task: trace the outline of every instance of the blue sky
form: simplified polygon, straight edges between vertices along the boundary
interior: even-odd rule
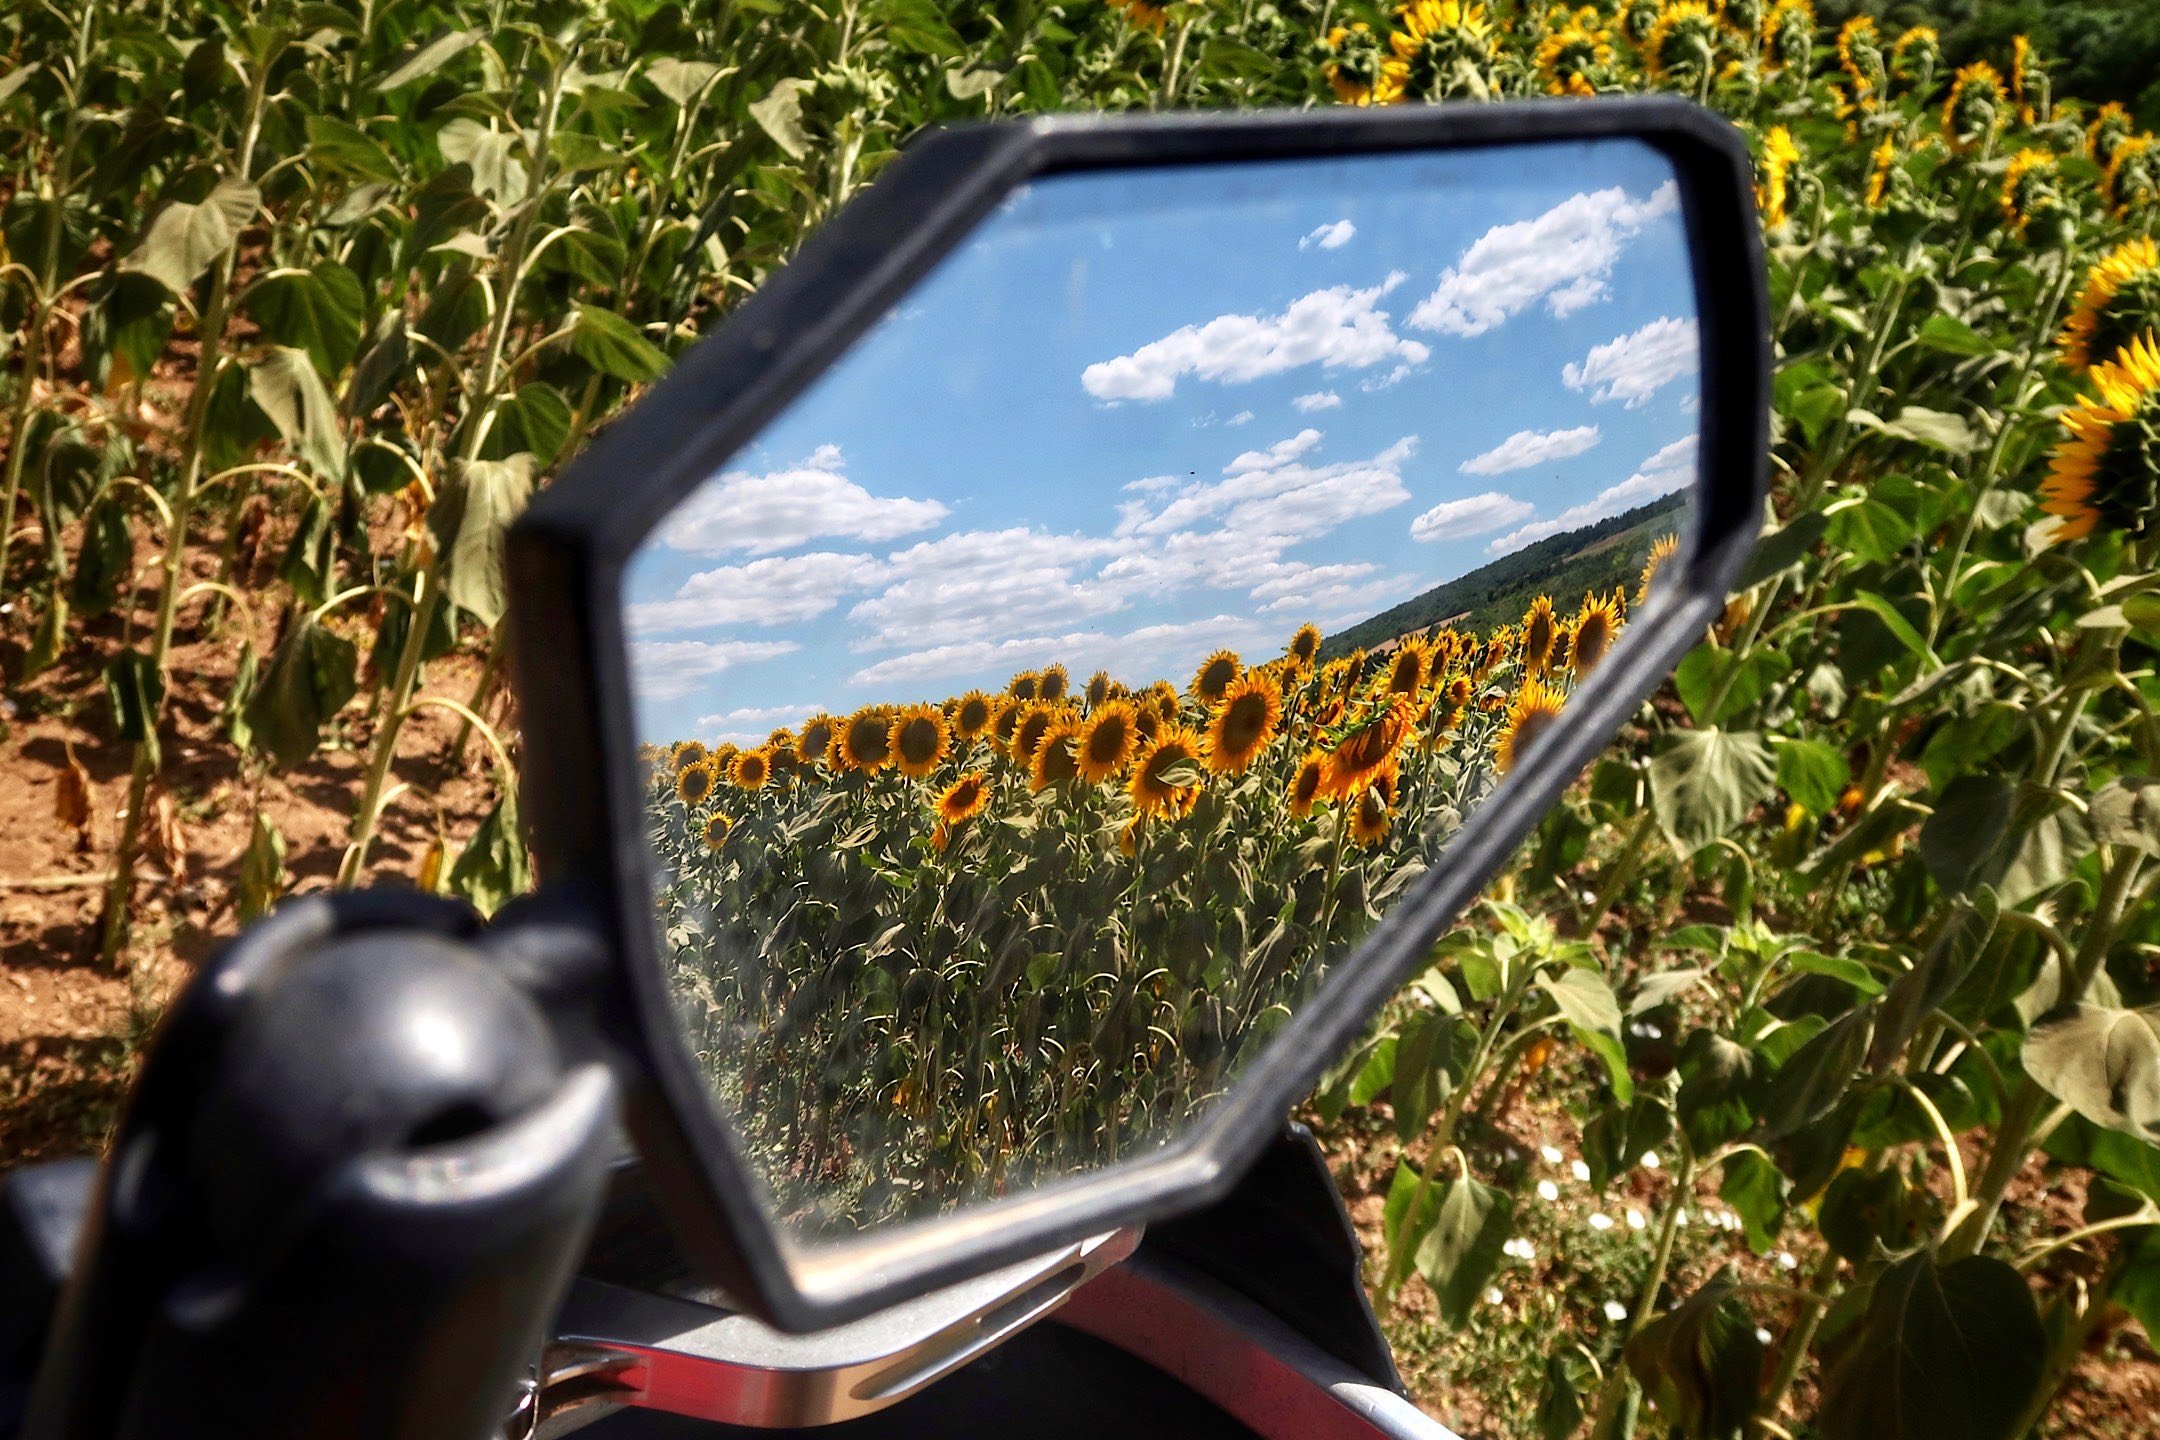
[[[1668,162],[1632,141],[1048,177],[1019,192],[841,362],[668,519],[626,578],[642,738],[745,742],[815,712],[999,688],[1014,671],[1063,661],[1078,682],[1099,666],[1136,686],[1161,675],[1181,681],[1219,645],[1272,656],[1301,622],[1343,626],[1511,551],[1693,483],[1699,379],[1684,229]]]

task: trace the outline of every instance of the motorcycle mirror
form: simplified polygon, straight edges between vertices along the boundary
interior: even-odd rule
[[[629,1119],[685,1242],[736,1302],[788,1329],[824,1327],[1104,1230],[1198,1207],[1223,1192],[1582,768],[1719,614],[1761,517],[1768,372],[1763,272],[1745,148],[1731,127],[1680,101],[1648,100],[1264,115],[1048,119],[933,134],[912,147],[584,453],[516,526],[507,552],[534,848],[544,879],[596,885],[621,963],[611,1026],[640,1072]]]

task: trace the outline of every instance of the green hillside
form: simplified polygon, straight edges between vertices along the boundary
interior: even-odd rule
[[[1503,624],[1518,622],[1536,594],[1548,594],[1562,614],[1571,613],[1585,593],[1622,587],[1632,593],[1650,549],[1659,537],[1675,532],[1689,495],[1683,490],[1580,529],[1541,540],[1327,637],[1322,654],[1327,658],[1380,644],[1394,637],[1452,618],[1461,630],[1483,633]]]

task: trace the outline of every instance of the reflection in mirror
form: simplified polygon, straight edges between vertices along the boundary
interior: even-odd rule
[[[808,392],[674,511],[637,557],[625,582],[661,949],[692,1051],[791,1238],[809,1244],[993,1200],[1171,1145],[1236,1078],[1536,743],[1646,605],[1680,540],[1697,468],[1698,340],[1685,232],[1670,164],[1632,141],[1051,176],[1017,193]]]

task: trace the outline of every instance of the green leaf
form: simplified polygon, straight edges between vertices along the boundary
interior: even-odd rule
[[[1848,411],[1848,421],[1861,428],[1869,429],[1949,454],[1963,455],[1975,447],[1977,440],[1968,422],[1961,416],[1916,405],[1902,407],[1894,419],[1886,421],[1864,409]]]
[[[335,405],[307,352],[291,347],[273,347],[248,370],[248,394],[296,455],[326,480],[341,479],[345,460],[345,440]]]
[[[157,717],[164,694],[164,678],[148,654],[129,648],[118,653],[104,669],[103,678],[116,736],[119,740],[148,746],[154,757],[158,748]]]
[[[1756,1323],[1739,1298],[1736,1274],[1729,1265],[1675,1308],[1646,1324],[1626,1343],[1624,1358],[1664,1420],[1673,1425],[1676,1433],[1693,1436],[1737,1435],[1754,1413],[1764,1373],[1764,1346],[1756,1334]]]
[[[1454,1044],[1458,1021],[1442,1013],[1426,1013],[1413,1018],[1402,1031],[1393,1058],[1390,1083],[1398,1137],[1407,1142],[1423,1132],[1429,1119],[1453,1094],[1455,1082]]]
[[[184,294],[213,262],[225,254],[241,232],[252,221],[261,203],[260,191],[247,180],[226,177],[200,203],[172,202],[157,213],[136,249],[121,262],[120,269],[151,276],[175,294]]]
[[[686,107],[724,68],[711,62],[678,59],[672,56],[662,56],[652,61],[645,69],[645,78],[667,99],[679,108]]]
[[[476,829],[449,873],[450,892],[467,900],[484,915],[492,916],[500,906],[531,888],[532,876],[527,848],[519,827],[514,790],[505,792]]]
[[[133,573],[134,537],[124,505],[109,497],[92,506],[86,513],[68,594],[69,606],[85,619],[100,615],[111,609]]]
[[[1794,970],[1804,973],[1823,975],[1839,980],[1865,996],[1883,993],[1884,987],[1866,965],[1850,957],[1835,956],[1804,950],[1792,953],[1788,962]]]
[[[630,322],[612,312],[581,304],[574,308],[568,328],[572,353],[585,363],[604,374],[629,383],[643,383],[658,379],[667,370],[667,355],[648,340]]]
[[[490,627],[499,621],[507,605],[502,564],[502,542],[509,526],[522,513],[532,494],[536,467],[531,454],[519,454],[500,461],[471,461],[429,509],[428,524],[435,543],[446,598]]]
[[[2033,1028],[2025,1040],[2020,1059],[2031,1078],[2045,1090],[2093,1122],[2149,1142],[2160,1136],[2160,1006],[2126,1009],[2082,1003],[2066,1011],[2056,1011]]]
[[[1686,856],[1733,830],[1772,789],[1776,772],[1775,758],[1761,736],[1752,732],[1728,732],[1713,728],[1675,732],[1648,769],[1654,811],[1661,829],[1677,851]]]
[[[804,93],[814,88],[814,81],[798,78],[785,78],[778,81],[764,97],[748,107],[752,118],[786,155],[793,159],[803,159],[809,152],[809,138],[803,126],[802,105]]]
[[[1806,811],[1818,817],[1830,813],[1852,778],[1850,767],[1842,752],[1825,741],[1810,739],[1773,739],[1778,786]]]
[[[402,178],[399,167],[382,145],[357,126],[336,117],[310,113],[305,121],[310,157],[316,164],[367,180],[394,183]]]
[[[1748,1098],[1753,1088],[1755,1056],[1744,1047],[1706,1027],[1692,1030],[1681,1047],[1678,1064],[1681,1081],[1675,1101],[1679,1121],[1696,1153],[1705,1153],[1746,1132],[1753,1120]]]
[[[1736,1152],[1725,1161],[1718,1195],[1740,1216],[1746,1241],[1756,1254],[1765,1254],[1772,1248],[1783,1225],[1791,1184],[1777,1166],[1753,1148]]]
[[[1864,496],[1840,504],[1827,516],[1831,551],[1848,553],[1867,563],[1880,563],[1903,551],[1914,539],[1915,527],[1907,516],[1874,496]]]
[[[375,82],[374,89],[379,93],[395,89],[432,74],[482,38],[479,30],[452,30],[439,35],[407,52],[399,63]]]
[[[358,656],[355,645],[320,626],[307,611],[298,611],[272,655],[246,707],[244,719],[263,750],[281,769],[297,766],[314,754],[321,728],[357,691]]]
[[[1450,1325],[1462,1326],[1479,1300],[1503,1258],[1503,1247],[1512,1233],[1512,1200],[1505,1192],[1466,1176],[1433,1187],[1439,1196],[1430,1228],[1425,1231],[1415,1250],[1415,1267],[1434,1292],[1441,1315]]]
[[[531,453],[537,468],[545,468],[557,458],[568,439],[572,418],[570,408],[560,391],[543,382],[533,380],[498,401],[493,424],[484,443],[484,458],[500,459],[520,453]]]
[[[365,300],[360,282],[348,268],[334,261],[323,261],[312,270],[284,269],[271,271],[250,285],[240,300],[240,307],[273,343],[305,351],[316,370],[324,377],[336,376],[353,357],[361,333]]]
[[[1760,1113],[1765,1136],[1778,1139],[1829,1113],[1860,1073],[1872,1037],[1873,1006],[1863,1005],[1839,1017],[1806,1042],[1777,1071],[1766,1086]]]
[[[1617,1001],[1604,977],[1592,970],[1571,967],[1559,974],[1540,976],[1536,982],[1553,1000],[1557,1009],[1580,1041],[1594,1051],[1605,1064],[1616,1096],[1624,1105],[1633,1098],[1633,1084],[1620,1031],[1621,1012]]]
[[[2125,777],[2112,781],[2092,797],[2087,817],[2094,837],[2100,842],[2130,848],[2150,856],[2160,855],[2160,779]]]
[[[469,117],[458,117],[447,123],[437,135],[437,144],[446,163],[469,165],[474,193],[491,196],[506,209],[522,200],[527,190],[527,170],[522,154],[524,137],[515,133],[496,130]]]
[[[979,69],[967,66],[956,66],[945,71],[945,85],[952,98],[963,103],[978,99],[993,92],[1004,78],[1003,72],[991,69]]]
[[[1546,1360],[1535,1418],[1541,1440],[1570,1440],[1588,1416],[1584,1401],[1585,1393],[1596,1385],[1596,1376],[1579,1343],[1563,1335]]]
[[[2009,829],[2014,796],[2011,784],[1994,775],[1969,775],[1954,781],[1938,796],[1934,812],[1922,826],[1919,838],[1920,854],[1938,885],[1951,894],[1960,894],[1985,874],[1986,866]]]
[[[1749,589],[1807,560],[1816,544],[1821,541],[1828,527],[1828,517],[1819,511],[1804,512],[1782,527],[1764,532],[1759,538],[1740,577],[1734,584],[1735,591]]]
[[[898,49],[935,58],[944,58],[959,54],[966,48],[965,43],[947,21],[934,0],[884,0],[876,7],[885,35]]]
[[[1825,1440],[2013,1440],[2016,1425],[2039,1386],[2048,1343],[2030,1288],[2014,1268],[1994,1257],[1973,1256],[1942,1264],[1924,1250],[1894,1264],[1876,1279],[1862,1318],[1843,1339],[1838,1359],[1827,1368],[1816,1432]]]
[[[1894,1250],[1906,1249],[1908,1219],[1905,1187],[1897,1170],[1888,1167],[1872,1171],[1858,1168],[1841,1171],[1830,1183],[1818,1208],[1818,1227],[1834,1252],[1857,1266],[1866,1261],[1879,1245]]]
[[[2160,1227],[2148,1227],[2133,1233],[2124,1246],[2109,1285],[2109,1296],[2133,1315],[2143,1329],[2149,1346],[2160,1341]]]
[[[284,868],[286,841],[267,813],[259,809],[255,812],[250,841],[241,859],[236,907],[237,919],[243,924],[265,914],[283,893],[291,878]]]
[[[1973,357],[1995,353],[2000,347],[1999,343],[1981,334],[1953,316],[1938,312],[1922,323],[1917,338],[1921,346],[1945,353],[1967,357]]]

